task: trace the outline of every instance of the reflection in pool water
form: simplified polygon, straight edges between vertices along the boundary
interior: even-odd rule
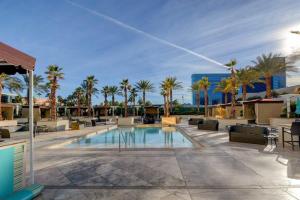
[[[119,144],[121,148],[182,148],[193,147],[193,144],[180,132],[173,127],[168,127],[162,128],[153,127],[149,128],[120,128],[111,130],[101,134],[93,135],[94,136],[80,138],[72,143],[67,145],[67,147],[78,147],[101,148],[118,148]]]

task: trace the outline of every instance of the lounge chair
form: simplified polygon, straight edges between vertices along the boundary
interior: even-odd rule
[[[154,116],[145,116],[143,119],[143,124],[154,124],[155,123],[155,119]]]
[[[188,120],[188,124],[191,125],[198,125],[199,123],[203,123],[204,119],[200,118],[191,118]]]
[[[198,129],[201,130],[207,130],[218,131],[219,124],[218,120],[204,120],[203,123],[198,123]]]
[[[229,141],[232,142],[240,142],[245,143],[258,144],[265,145],[267,141],[267,137],[269,133],[269,131],[267,127],[264,127],[252,125],[245,125],[240,124],[240,125],[229,126]]]
[[[104,123],[107,125],[115,125],[116,123],[116,122],[113,118],[109,118],[109,120]]]
[[[294,150],[294,148],[295,144],[293,143],[298,143],[300,147],[300,122],[296,121],[298,122],[293,122],[290,129],[283,127],[282,128],[282,144],[284,148],[285,143],[287,143],[291,145],[292,145],[292,150]],[[288,140],[288,141],[284,139],[284,137],[285,133],[289,134],[291,139],[292,140]],[[298,140],[294,140],[294,136],[298,136]]]

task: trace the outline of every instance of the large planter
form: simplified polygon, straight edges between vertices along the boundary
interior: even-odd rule
[[[120,126],[133,126],[134,124],[134,117],[120,117],[119,119],[118,117],[118,122],[116,123]]]
[[[48,131],[50,132],[55,131],[62,131],[69,130],[69,120],[58,120],[56,121],[39,121],[37,122],[37,126],[47,126]]]
[[[176,125],[178,120],[177,117],[162,117],[161,124],[162,122],[162,126],[163,125],[171,126]]]

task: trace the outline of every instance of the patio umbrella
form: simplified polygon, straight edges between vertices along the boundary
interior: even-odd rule
[[[36,59],[35,58],[24,53],[12,47],[1,42],[0,43],[0,74],[2,73],[10,75],[13,75],[17,73],[22,74],[28,74],[29,78],[29,122],[30,144],[29,148],[30,160],[30,180],[31,184],[34,184],[34,169],[33,165],[34,155],[34,151],[33,118],[33,73],[35,66]]]

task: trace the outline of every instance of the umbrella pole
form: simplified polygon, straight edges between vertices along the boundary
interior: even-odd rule
[[[29,71],[29,124],[30,142],[29,152],[30,154],[30,183],[33,184],[34,184],[34,147],[34,134],[33,117],[33,71]]]

